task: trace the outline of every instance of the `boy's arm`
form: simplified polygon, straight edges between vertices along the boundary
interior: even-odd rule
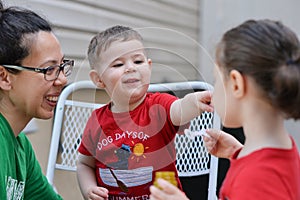
[[[213,107],[214,106],[210,105],[212,95],[210,91],[201,91],[203,92],[198,92],[190,93],[185,96],[181,99],[179,99],[173,102],[170,109],[170,116],[173,124],[177,126],[179,126],[187,123],[191,120],[197,116],[199,116],[204,111],[213,112]]]
[[[79,155],[77,165],[77,177],[80,189],[84,199],[97,199],[98,197],[99,196],[105,199],[108,198],[108,190],[102,187],[98,187],[97,184],[95,172],[95,161],[94,157],[90,156],[87,156],[79,153]]]

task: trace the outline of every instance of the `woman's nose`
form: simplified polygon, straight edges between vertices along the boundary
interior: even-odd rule
[[[56,80],[55,81],[56,84],[63,85],[63,86],[67,84],[67,78],[63,72],[64,71],[60,71],[58,76]]]

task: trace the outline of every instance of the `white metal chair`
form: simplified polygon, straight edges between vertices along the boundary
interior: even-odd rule
[[[91,89],[96,91],[96,88],[91,81],[80,81],[68,85],[63,91],[59,98],[56,109],[53,127],[47,170],[46,175],[49,182],[53,185],[54,174],[56,169],[76,171],[76,163],[78,155],[77,151],[85,125],[92,111],[97,108],[103,105],[98,103],[91,102],[91,103],[78,100],[68,99],[69,96],[76,91],[84,89]],[[176,165],[180,177],[185,177],[196,176],[205,174],[209,174],[208,200],[216,199],[217,176],[218,162],[218,158],[210,155],[206,150],[203,144],[202,137],[189,137],[186,135],[176,135],[175,142],[176,152]],[[212,86],[206,83],[198,81],[194,81],[192,82],[184,82],[157,84],[151,84],[149,88],[149,92],[167,92],[177,96],[181,97],[187,93],[197,90],[212,90]],[[189,132],[193,133],[200,130],[208,128],[220,128],[220,120],[216,114],[204,112],[202,115],[192,120],[189,128]]]

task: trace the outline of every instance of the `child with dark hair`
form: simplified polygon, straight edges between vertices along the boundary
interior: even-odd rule
[[[226,158],[231,158],[231,164],[220,192],[220,200],[264,200],[269,199],[300,200],[300,162],[299,153],[293,139],[288,133],[284,126],[284,120],[291,118],[296,120],[300,119],[300,45],[296,34],[280,22],[268,20],[249,20],[225,33],[216,50],[215,84],[212,101],[215,109],[220,116],[225,127],[243,127],[245,136],[245,142],[244,146],[228,134],[217,130],[206,130],[210,137],[204,137],[207,148],[215,156]],[[163,191],[151,186],[151,200],[162,199],[187,199],[182,193],[164,181],[160,180]]]

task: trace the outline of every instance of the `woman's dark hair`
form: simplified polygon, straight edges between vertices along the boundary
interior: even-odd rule
[[[0,64],[19,65],[23,59],[29,55],[31,47],[35,39],[32,36],[40,31],[44,31],[51,32],[52,28],[48,22],[37,14],[32,11],[23,8],[15,7],[3,8],[2,2],[0,1],[0,56]]]
[[[284,113],[286,118],[300,119],[300,113],[300,50],[299,41],[295,33],[287,27],[278,21],[264,20],[249,20],[225,33],[221,41],[218,46],[216,54],[216,58],[219,65],[228,75],[231,70],[237,70],[244,75],[251,77],[259,87],[261,92],[271,105],[277,107]]]

